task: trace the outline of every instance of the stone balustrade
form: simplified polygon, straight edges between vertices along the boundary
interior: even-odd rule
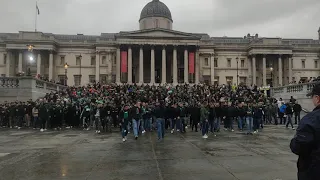
[[[35,100],[42,97],[47,93],[49,93],[53,91],[58,91],[63,90],[67,88],[67,86],[62,85],[49,82],[38,79],[31,77],[1,77],[0,80],[0,102],[7,101],[14,101],[18,100],[20,101]]]
[[[313,88],[316,84],[320,83],[320,82],[309,82],[311,83],[295,84],[285,86],[277,87],[271,89],[271,96],[278,99],[281,98],[286,102],[290,100],[291,96],[296,99],[301,106],[305,109],[311,112],[314,107],[310,99],[311,98],[306,96]]]

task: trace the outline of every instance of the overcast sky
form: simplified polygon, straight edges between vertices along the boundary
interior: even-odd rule
[[[211,36],[215,36],[242,37],[248,33],[254,34],[257,33],[263,37],[304,38],[318,39],[318,31],[320,24],[320,0],[161,0],[168,6],[171,11],[173,20],[173,29],[185,32],[202,33],[207,33]],[[120,31],[137,30],[140,13],[143,8],[150,0],[38,0],[38,4],[40,11],[38,18],[38,31],[60,34],[73,34],[82,33],[86,35],[99,35],[102,33],[115,33]],[[0,16],[1,24],[0,32],[34,31],[35,21],[35,8],[36,0],[0,0]]]

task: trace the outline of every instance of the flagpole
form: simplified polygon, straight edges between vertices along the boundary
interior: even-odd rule
[[[36,2],[36,6],[35,10],[36,8],[35,15],[35,32],[37,32],[37,17],[38,13],[37,6],[37,0]]]

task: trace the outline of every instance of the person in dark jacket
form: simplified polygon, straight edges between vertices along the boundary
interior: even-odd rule
[[[200,121],[200,108],[197,106],[193,104],[190,108],[190,119],[192,123],[192,127],[191,125],[192,130],[192,132],[195,127],[195,132],[198,132],[198,125]]]
[[[253,107],[253,127],[254,133],[257,133],[260,127],[260,125],[262,121],[263,112],[262,107],[257,104],[254,104]]]
[[[298,172],[298,180],[319,180],[320,164],[320,140],[319,142],[320,136],[320,84],[317,84],[313,89],[308,95],[312,97],[313,105],[314,103],[315,108],[312,112],[303,117],[297,129],[296,134],[291,141],[290,145],[291,151],[295,154],[299,156],[297,164]]]
[[[238,105],[237,110],[238,126],[240,131],[244,130],[243,129],[243,123],[244,123],[246,119],[245,120],[246,112],[246,111],[244,107],[244,103],[242,102],[241,101]]]
[[[157,124],[158,140],[160,141],[164,138],[165,130],[165,123],[164,125],[165,121],[164,119],[165,115],[165,111],[164,102],[161,103],[161,105],[158,101],[156,104],[156,106],[153,111],[153,114],[156,120]]]
[[[121,122],[121,128],[122,128],[121,132],[123,140],[124,143],[127,139],[128,129],[128,125],[130,118],[130,112],[129,105],[128,107],[127,105],[123,107],[123,111],[122,109],[119,114],[119,118]],[[107,117],[107,112],[106,115]]]
[[[292,105],[289,103],[287,103],[286,106],[285,113],[287,117],[286,117],[287,119],[286,128],[288,128],[288,125],[291,124],[292,129],[295,130],[294,126],[293,128],[292,118],[293,112]]]
[[[296,100],[293,106],[293,109],[295,117],[295,124],[299,123],[301,119],[300,117],[300,113],[302,110],[302,108],[300,104],[299,105],[297,101]]]

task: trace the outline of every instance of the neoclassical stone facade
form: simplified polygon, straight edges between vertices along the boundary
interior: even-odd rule
[[[249,85],[266,86],[271,84],[275,86],[284,85],[292,81],[299,81],[299,79],[308,79],[319,76],[320,64],[319,60],[320,48],[320,41],[311,39],[301,39],[267,38],[249,34],[243,37],[212,37],[204,33],[189,33],[173,30],[173,19],[167,6],[158,0],[153,0],[144,7],[141,13],[139,24],[140,30],[115,33],[103,33],[98,36],[93,36],[80,34],[74,35],[66,35],[38,32],[0,33],[0,76],[14,76],[19,72],[25,72],[30,71],[32,75],[39,74],[53,80],[64,82],[65,78],[68,85],[83,85],[90,82],[99,81],[103,83],[148,83],[152,84],[165,83],[198,83],[202,82],[214,84],[230,84],[244,83]],[[32,54],[27,49],[28,44],[35,45]],[[69,66],[66,72],[64,67],[66,62]],[[34,60],[29,60],[31,55]],[[320,28],[318,34],[320,40]]]

